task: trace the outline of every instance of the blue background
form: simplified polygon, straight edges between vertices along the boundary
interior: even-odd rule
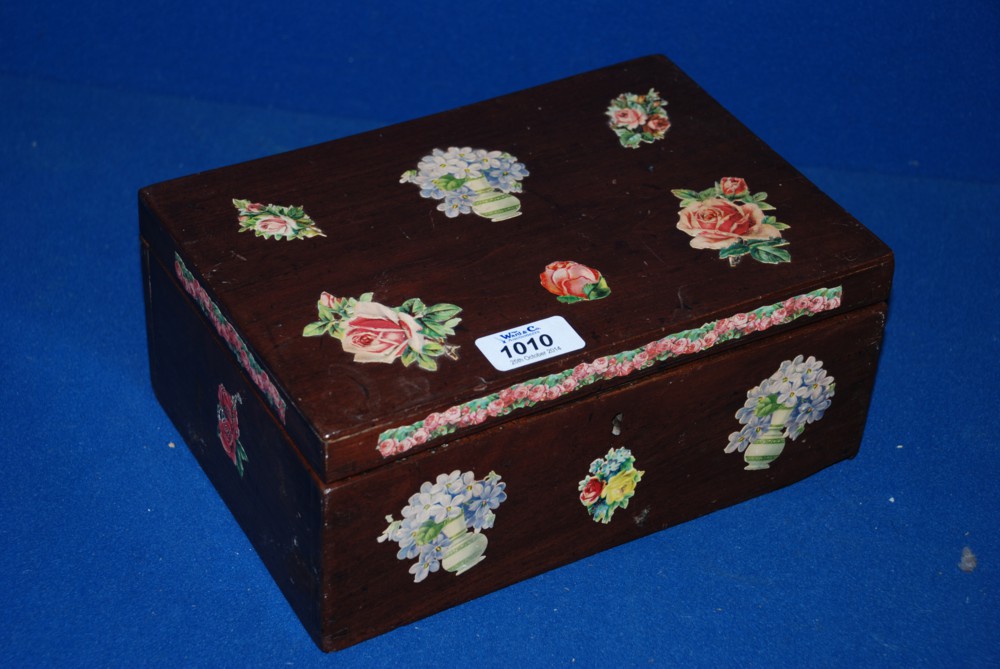
[[[1000,666],[1000,536],[997,270],[1000,136],[1000,8],[995,2],[935,3],[668,2],[640,3],[551,2],[358,4],[183,1],[43,3],[9,0],[0,6],[0,187],[2,195],[0,322],[0,587],[5,603],[0,655],[10,666],[632,666],[659,665]],[[789,488],[559,569],[330,656],[318,652],[159,406],[148,384],[136,217],[136,190],[149,183],[354,133],[513,91],[649,53],[664,53],[892,247],[898,260],[889,326],[861,455]],[[972,574],[956,568],[965,545],[980,558]]]

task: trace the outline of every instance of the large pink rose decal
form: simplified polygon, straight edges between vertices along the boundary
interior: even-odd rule
[[[547,265],[545,269],[540,275],[540,283],[546,290],[555,295],[559,301],[569,303],[587,300],[601,299],[608,296],[611,292],[607,282],[600,272],[583,264],[573,261],[556,261]]]
[[[411,316],[374,302],[359,302],[355,308],[353,317],[345,322],[342,343],[345,352],[353,353],[355,362],[381,362],[390,363],[402,354],[403,350],[408,347],[416,351],[423,351],[424,343],[421,333],[422,326]]]
[[[763,212],[776,209],[766,202],[767,192],[751,193],[744,179],[736,177],[725,177],[710,188],[699,192],[685,189],[672,190],[673,194],[682,201],[677,228],[692,237],[690,244],[693,248],[718,250],[720,259],[728,259],[731,266],[735,266],[745,254],[762,263],[775,264],[792,260],[785,247],[789,242],[782,238],[782,230],[789,229],[788,225],[778,222],[775,217]]]
[[[447,344],[446,339],[455,333],[454,328],[462,319],[457,317],[462,309],[452,304],[443,303],[427,306],[418,298],[409,299],[398,307],[391,307],[372,301],[373,293],[366,293],[356,299],[337,297],[323,291],[317,304],[319,320],[304,327],[303,336],[309,337],[327,334],[340,340],[344,351],[353,355],[354,362],[391,364],[398,359],[406,366],[416,363],[420,368],[432,371],[437,369],[436,357],[445,356],[457,360],[457,346]]]

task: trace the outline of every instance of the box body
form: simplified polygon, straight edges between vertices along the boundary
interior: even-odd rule
[[[655,56],[376,132],[153,186],[139,194],[152,381],[161,402],[314,639],[325,650],[340,648],[575,559],[792,483],[857,452],[874,378],[892,269],[890,250],[747,131],[666,60]]]

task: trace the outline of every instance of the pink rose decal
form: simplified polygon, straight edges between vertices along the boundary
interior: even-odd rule
[[[278,237],[293,237],[298,227],[294,221],[286,216],[267,216],[256,219],[254,226],[256,230]]]
[[[415,297],[396,307],[391,307],[372,301],[373,293],[366,293],[357,299],[336,297],[324,291],[317,302],[319,320],[308,325],[303,330],[303,336],[310,337],[327,334],[340,340],[344,351],[354,355],[353,362],[390,364],[399,359],[405,367],[415,363],[422,369],[434,371],[438,365],[436,358],[444,355],[456,360],[458,347],[447,344],[447,338],[455,334],[454,327],[462,321],[457,316],[462,308],[445,303],[428,306]]]
[[[767,193],[751,193],[744,179],[736,177],[725,177],[711,188],[699,192],[685,189],[672,190],[673,194],[682,201],[677,228],[692,237],[689,245],[694,248],[718,250],[720,259],[727,259],[733,268],[746,255],[762,263],[775,264],[792,260],[786,248],[788,241],[782,238],[782,231],[790,227],[764,212],[776,209],[766,202]]]
[[[249,459],[240,440],[240,434],[237,407],[243,400],[238,393],[230,394],[221,383],[218,387],[217,422],[217,434],[225,452],[237,468],[241,478],[244,473],[244,463]]]
[[[344,326],[342,341],[344,352],[353,353],[355,362],[370,362],[391,363],[402,354],[403,350],[408,347],[419,354],[423,349],[424,340],[420,333],[421,327],[410,315],[398,312],[375,302],[362,302],[356,306],[353,317],[348,320]]]
[[[572,261],[557,261],[547,265],[545,269],[540,275],[540,284],[551,293],[557,296],[558,300],[566,303],[602,299],[610,295],[611,291],[605,279],[600,272],[585,265]]]
[[[613,100],[605,113],[609,118],[609,126],[618,137],[622,146],[628,148],[637,148],[643,143],[651,143],[663,137],[672,124],[664,108],[666,101],[662,100],[655,89],[650,89],[644,96],[631,93],[623,93]]]
[[[736,177],[725,177],[720,180],[720,188],[723,194],[729,196],[740,195],[748,192],[748,187],[744,179]]]
[[[257,203],[248,200],[234,199],[232,201],[238,212],[239,232],[254,231],[255,236],[267,239],[303,239],[325,235],[310,217],[299,207]]]
[[[642,125],[646,122],[646,115],[640,110],[632,108],[617,109],[613,115],[614,124],[623,127],[630,129],[636,128]]]
[[[780,232],[771,226],[763,225],[764,214],[756,204],[737,205],[726,199],[720,198],[713,198],[694,203],[682,209],[677,227],[693,237],[690,243],[692,247],[702,249],[721,249],[730,246],[741,239],[764,239],[780,236]]]

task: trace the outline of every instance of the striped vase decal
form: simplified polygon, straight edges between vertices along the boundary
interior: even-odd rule
[[[488,218],[495,222],[506,220],[520,215],[521,203],[515,196],[496,190],[483,178],[478,178],[465,183],[476,194],[473,199],[472,211],[482,217]]]

